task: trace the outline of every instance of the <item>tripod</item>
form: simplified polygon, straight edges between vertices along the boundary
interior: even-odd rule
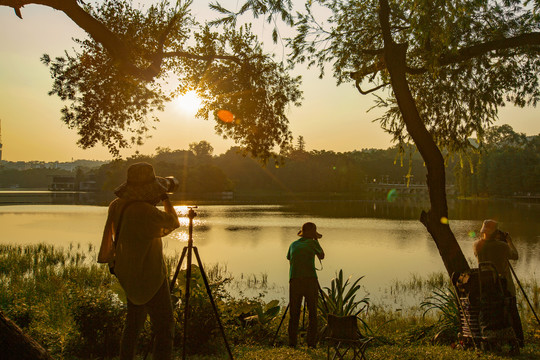
[[[193,245],[193,220],[197,214],[193,209],[198,207],[194,206],[189,208],[188,214],[189,222],[189,232],[188,245],[183,248],[179,262],[177,266],[172,280],[170,285],[171,293],[173,289],[186,253],[187,253],[186,283],[185,298],[183,340],[182,360],[186,360],[186,348],[188,333],[188,320],[190,293],[191,273],[192,257],[192,253],[194,253],[206,288],[206,291],[209,297],[215,315],[229,356],[231,360],[234,359],[227,340],[211,291],[208,281],[197,247]]]

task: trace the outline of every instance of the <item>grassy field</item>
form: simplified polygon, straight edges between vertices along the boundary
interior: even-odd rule
[[[0,309],[26,332],[40,343],[57,359],[81,359],[116,358],[125,310],[122,291],[114,276],[110,275],[107,269],[95,263],[96,249],[91,246],[73,245],[66,249],[43,245],[23,246],[0,245]],[[423,278],[416,276],[405,282],[392,284],[391,292],[398,298],[410,293],[427,295],[423,303],[400,311],[391,310],[379,304],[372,304],[359,314],[364,323],[362,329],[365,334],[376,338],[367,351],[368,359],[500,359],[509,357],[507,353],[487,353],[461,349],[456,340],[457,326],[451,317],[442,315],[454,312],[445,274],[431,274]],[[286,346],[286,320],[279,333],[275,347],[269,346],[282,317],[284,306],[276,301],[265,302],[263,294],[255,298],[233,298],[225,289],[233,280],[217,265],[209,268],[208,274],[212,283],[212,289],[235,359],[326,359],[326,348],[324,343],[314,350],[301,345],[295,350]],[[188,346],[190,359],[228,359],[199,274],[194,271],[191,301],[194,318],[189,324],[189,339]],[[522,298],[518,298],[521,316],[526,335],[526,345],[515,359],[540,359],[540,327]],[[538,308],[540,290],[535,280],[523,284],[534,306]],[[150,329],[147,325],[141,337],[139,353],[144,353],[150,341]],[[182,324],[178,321],[175,340],[176,350],[181,349]],[[356,287],[343,281],[336,286],[356,294]],[[183,307],[179,303],[175,307],[178,320],[183,316]],[[180,299],[184,284],[180,283],[174,297]],[[321,313],[320,326],[324,326],[324,317]]]

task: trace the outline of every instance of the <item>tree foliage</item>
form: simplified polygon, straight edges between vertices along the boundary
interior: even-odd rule
[[[36,1],[0,0],[0,6],[11,6],[22,18],[21,7],[30,4],[41,4],[62,11],[88,33],[90,37],[75,40],[76,48],[59,57],[43,56],[41,61],[49,67],[54,82],[50,94],[58,96],[68,104],[62,109],[62,121],[79,133],[79,145],[86,148],[102,143],[116,157],[120,149],[143,141],[148,131],[158,119],[155,112],[163,109],[168,100],[194,89],[204,103],[196,115],[202,118],[215,121],[217,133],[234,140],[249,153],[264,159],[269,157],[274,146],[286,146],[291,140],[286,111],[290,105],[298,105],[301,98],[300,79],[289,76],[284,65],[274,61],[271,55],[266,53],[248,25],[240,26],[224,25],[216,29],[205,24],[199,24],[189,10],[193,1],[162,1],[146,6],[137,6],[130,0],[105,0],[95,5],[74,1],[40,0]],[[218,116],[223,111],[229,116]]]
[[[485,132],[485,145],[475,151],[471,150],[461,156],[461,163],[456,164],[454,171],[456,179],[456,185],[460,194],[466,196],[486,196],[490,197],[503,196],[528,195],[538,193],[540,186],[540,136],[534,136],[528,137],[521,133],[516,133],[509,125],[493,126]]]
[[[409,87],[424,124],[439,146],[453,150],[468,147],[468,138],[475,135],[483,142],[484,130],[497,118],[497,109],[509,101],[518,106],[535,105],[540,98],[538,78],[540,63],[538,55],[540,40],[540,17],[523,1],[498,1],[477,0],[469,1],[390,1],[390,30],[395,43],[406,44],[406,70]],[[383,53],[383,32],[378,14],[379,0],[362,0],[336,1],[320,0],[306,3],[306,12],[300,14],[296,28],[298,33],[290,42],[293,60],[319,67],[321,76],[330,64],[338,84],[350,82],[363,94],[381,89],[377,94],[377,106],[385,106],[386,112],[380,119],[383,128],[399,142],[411,141],[393,93],[381,92],[391,84]],[[331,15],[322,20],[318,15],[321,9],[313,9],[317,5],[330,11]]]

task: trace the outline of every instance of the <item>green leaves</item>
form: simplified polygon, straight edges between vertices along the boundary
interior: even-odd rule
[[[458,151],[468,146],[468,139],[491,125],[497,118],[497,109],[508,101],[520,106],[535,105],[540,98],[538,73],[540,69],[538,55],[538,41],[531,38],[538,35],[540,24],[530,7],[526,7],[527,1],[488,2],[484,0],[468,1],[453,1],[410,0],[406,1],[390,1],[390,30],[394,42],[407,45],[406,62],[408,84],[423,122],[439,147]],[[321,0],[316,2],[306,1],[306,10],[297,16],[295,37],[289,41],[292,61],[318,67],[322,76],[330,65],[337,83],[352,82],[363,95],[376,89],[376,106],[384,108],[386,113],[378,119],[384,130],[391,134],[396,142],[402,143],[411,141],[393,92],[383,92],[385,87],[390,91],[390,82],[383,55],[382,32],[378,13],[379,0],[364,0],[328,1]]]
[[[264,52],[261,44],[247,25],[235,29],[234,15],[218,4],[212,5],[213,9],[230,17],[221,30],[213,31],[207,26],[200,26],[189,12],[191,1],[177,2],[173,7],[166,1],[146,7],[135,7],[130,0],[107,0],[97,7],[86,5],[83,10],[96,21],[85,23],[78,17],[87,18],[85,13],[72,14],[68,8],[62,9],[92,35],[90,39],[76,40],[78,50],[53,59],[47,54],[41,60],[50,70],[54,82],[49,95],[55,95],[68,103],[62,110],[62,120],[69,127],[77,130],[80,136],[78,144],[84,148],[92,147],[99,143],[107,147],[113,156],[118,157],[122,148],[143,142],[148,132],[158,120],[155,113],[164,109],[166,103],[176,96],[195,89],[204,102],[196,116],[216,121],[216,132],[226,138],[232,138],[250,154],[265,160],[272,156],[275,146],[285,147],[291,140],[286,111],[290,105],[299,105],[301,97],[300,78],[289,77],[285,66],[274,61],[272,57]],[[259,8],[263,2],[253,2],[254,14],[262,14],[267,7]],[[176,77],[177,88],[172,90],[166,85],[171,75]],[[225,122],[217,115],[220,110],[228,111],[230,121]],[[272,8],[280,8],[276,2]]]
[[[446,289],[436,288],[429,297],[422,302],[420,307],[424,309],[424,316],[430,311],[436,311],[438,314],[438,321],[436,324],[437,334],[448,333],[452,334],[452,335],[455,340],[460,329],[459,299],[453,287],[447,287]]]
[[[224,137],[233,139],[253,155],[265,159],[271,157],[274,144],[282,148],[292,140],[288,127],[288,120],[285,114],[290,104],[299,105],[302,93],[299,89],[300,77],[293,78],[289,76],[284,65],[273,61],[271,57],[264,53],[261,45],[251,31],[250,25],[234,29],[227,26],[221,33],[213,32],[208,26],[196,35],[197,44],[190,51],[210,56],[226,53],[234,54],[240,60],[236,62],[217,59],[210,63],[203,63],[185,59],[184,76],[179,88],[179,92],[185,92],[191,84],[196,84],[198,94],[203,101],[197,116],[206,119],[216,120],[216,132]],[[222,110],[230,114],[230,118],[220,118],[219,114]]]
[[[350,278],[344,279],[343,276],[343,270],[341,270],[331,282],[330,288],[325,287],[326,292],[322,290],[322,297],[319,302],[318,309],[323,312],[325,319],[329,313],[338,316],[357,315],[369,306],[369,298],[365,297],[359,300],[356,297],[358,292],[361,288],[360,282],[363,278],[363,276],[359,278],[350,285]]]
[[[255,315],[249,316],[243,319],[248,322],[253,321],[257,321],[261,326],[265,326],[278,316],[281,308],[278,300],[273,300],[263,306],[260,302],[255,302],[248,304],[250,306],[244,306],[242,311],[246,313],[255,312]]]

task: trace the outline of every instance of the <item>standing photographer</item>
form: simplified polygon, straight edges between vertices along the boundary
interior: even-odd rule
[[[485,220],[481,229],[481,239],[476,241],[473,245],[474,253],[479,262],[492,262],[498,273],[506,279],[507,289],[511,296],[511,301],[509,308],[511,319],[513,329],[520,345],[523,346],[524,337],[516,300],[516,290],[510,270],[509,260],[518,260],[519,256],[510,236],[498,229],[498,223],[493,220]]]
[[[180,226],[178,217],[167,195],[176,184],[170,179],[156,177],[152,165],[142,162],[130,166],[127,171],[127,181],[115,189],[116,199],[111,202],[98,258],[99,263],[108,263],[112,272],[116,275],[127,296],[127,315],[120,348],[120,360],[133,359],[138,335],[149,313],[155,337],[153,359],[171,359],[172,353],[174,320],[168,281],[168,277],[163,255],[161,238]],[[160,210],[155,206],[161,201],[165,211]]]
[[[290,313],[288,333],[289,335],[289,346],[296,347],[297,343],[297,337],[302,299],[304,297],[307,304],[307,308],[309,313],[309,323],[307,335],[307,343],[308,347],[316,347],[317,337],[317,307],[319,286],[315,266],[315,256],[322,260],[325,255],[317,239],[323,236],[317,232],[316,225],[311,222],[306,222],[298,233],[301,238],[293,242],[290,246],[287,254],[287,258],[290,262],[289,285],[289,301]]]

